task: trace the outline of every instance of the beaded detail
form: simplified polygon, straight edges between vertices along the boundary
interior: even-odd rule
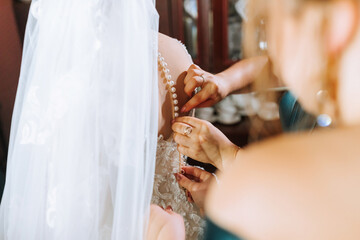
[[[187,49],[185,45],[186,44],[184,44],[179,40],[177,40],[180,45],[182,46],[189,58],[192,63],[192,58]]]
[[[166,80],[167,84],[168,91],[169,91],[172,104],[172,113],[173,111],[172,119],[179,117],[179,109],[178,104],[179,102],[177,98],[175,83],[172,79],[169,68],[167,67],[168,65],[165,61],[164,56],[163,58],[160,52],[158,54],[158,58],[159,68],[160,68],[165,80]],[[185,166],[186,158],[186,157],[179,153],[179,158],[178,172],[182,172],[181,171],[182,166]]]
[[[173,174],[174,173],[180,172],[182,166],[186,165],[186,156],[181,155],[177,150],[177,144],[172,138],[166,139],[161,135],[158,138],[157,152],[152,203],[165,207],[169,205],[173,207],[174,211],[183,216],[186,230],[186,240],[196,240],[203,239],[204,225],[204,221],[201,216],[198,207],[193,203],[188,202],[184,190],[180,187]],[[172,109],[173,118],[179,117],[178,94],[176,92],[175,81],[170,74],[169,68],[161,54],[159,52],[158,57],[159,72],[162,78],[166,83]],[[185,47],[182,45],[186,51]],[[190,59],[192,58],[188,55]]]
[[[179,110],[177,97],[175,83],[172,79],[172,77],[170,73],[170,71],[167,66],[168,66],[166,62],[165,61],[164,57],[162,57],[161,53],[158,53],[158,62],[165,79],[167,83],[167,87],[170,93],[170,96],[172,101],[173,119],[179,116],[178,110],[179,112]]]

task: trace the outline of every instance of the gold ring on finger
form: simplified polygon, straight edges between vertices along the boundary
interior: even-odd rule
[[[205,82],[204,74],[200,75],[200,77],[201,77],[203,81],[202,80],[201,88],[202,88]]]
[[[183,132],[183,133],[185,136],[189,136],[192,132],[192,127],[189,126],[185,128]]]

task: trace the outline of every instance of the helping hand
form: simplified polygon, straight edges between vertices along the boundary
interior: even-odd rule
[[[185,104],[181,110],[181,112],[188,112],[194,108],[204,107],[208,107],[212,106],[227,96],[226,85],[226,81],[222,80],[221,74],[215,75],[209,73],[203,70],[199,66],[192,64],[187,71],[187,74],[184,80],[185,87],[184,90],[187,95],[192,98]],[[193,92],[197,87],[201,87],[202,89],[199,93],[193,96]]]
[[[211,182],[215,177],[211,173],[196,167],[192,167],[188,166],[182,168],[185,174],[176,173],[175,176],[180,186],[184,187],[187,191],[188,195],[188,202],[194,202],[198,206],[202,215],[204,215],[204,204],[207,191]]]
[[[174,132],[174,139],[178,146],[178,150],[180,153],[200,162],[212,164],[220,170],[223,170],[224,166],[230,163],[236,156],[239,150],[239,148],[235,145],[219,130],[210,123],[206,121],[191,117],[181,117],[176,119],[172,126]]]

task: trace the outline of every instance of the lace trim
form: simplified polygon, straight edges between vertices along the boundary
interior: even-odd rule
[[[186,230],[186,239],[191,240],[203,239],[204,227],[205,223],[201,216],[198,207],[194,204],[187,201],[186,195],[183,189],[181,189],[176,180],[174,174],[179,171],[179,161],[183,161],[179,157],[179,153],[177,150],[177,145],[171,136],[167,141],[161,133],[158,137],[158,143],[156,161],[156,166],[154,180],[154,186],[153,190],[152,203],[164,207],[171,206],[173,210],[183,216]],[[178,110],[176,98],[177,96],[175,92],[174,83],[171,79],[170,71],[167,67],[165,60],[159,52],[159,59],[160,65],[167,82],[172,95],[172,100],[174,104],[173,109],[173,114],[175,118]],[[186,49],[185,45],[178,41],[183,47],[191,60],[191,57]]]
[[[189,58],[192,63],[193,63],[193,62],[192,58],[187,49],[186,45],[179,40],[177,39],[175,40],[182,46]]]
[[[204,221],[201,216],[198,207],[194,204],[188,202],[184,190],[180,188],[175,178],[174,173],[178,172],[177,157],[178,156],[177,145],[171,137],[170,140],[163,140],[160,134],[158,143],[157,154],[156,168],[154,182],[154,188],[153,192],[152,203],[156,204],[163,207],[172,206],[173,210],[183,216],[186,230],[186,239],[195,240],[202,239],[204,231]]]

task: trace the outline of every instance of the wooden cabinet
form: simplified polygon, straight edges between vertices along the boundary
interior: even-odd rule
[[[235,0],[213,0],[213,39],[214,45],[213,50],[214,54],[213,63],[213,71],[217,73],[224,70],[229,67],[236,62],[242,59],[242,51],[241,47],[242,43],[242,36],[243,8],[243,1]]]
[[[187,46],[189,52],[193,58],[194,62],[200,66],[205,70],[216,73],[225,69],[242,58],[241,46],[242,28],[241,5],[242,1],[236,0],[157,0],[157,7],[160,17],[160,32],[180,40]]]
[[[186,46],[195,63],[199,65],[206,70],[211,70],[210,59],[211,61],[210,52],[211,37],[210,34],[210,21],[212,12],[211,9],[211,1],[207,0],[157,0],[157,7],[160,17],[160,32],[182,41]]]

